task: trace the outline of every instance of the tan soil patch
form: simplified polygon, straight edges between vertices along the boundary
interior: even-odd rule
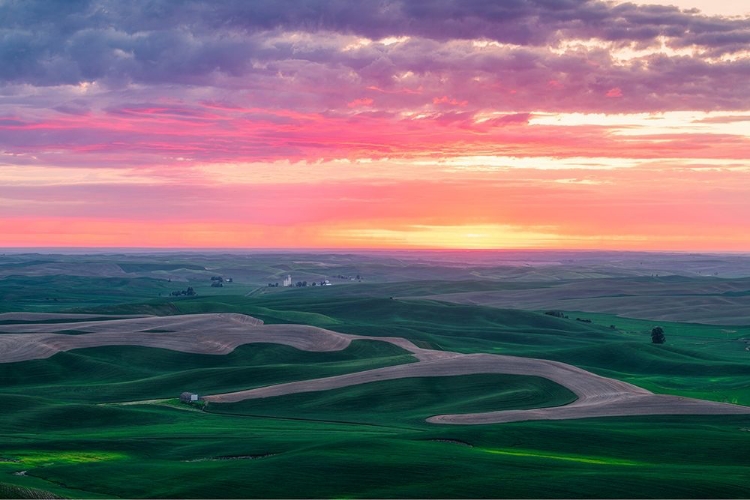
[[[46,313],[27,312],[10,312],[6,313],[0,313],[0,322],[5,321],[26,321],[30,322],[39,321],[62,321],[69,320],[73,321],[98,318],[104,317],[103,315],[81,314]],[[130,318],[141,317],[143,316],[131,315],[121,315],[116,318]]]
[[[190,353],[209,354],[228,354],[240,345],[251,343],[277,343],[309,351],[334,351],[346,348],[351,340],[348,336],[310,326],[300,325],[262,325],[262,321],[236,314],[199,314],[179,316],[150,317],[116,320],[70,323],[15,325],[0,325],[0,332],[8,332],[0,335],[0,362],[4,363],[47,358],[59,352],[89,347],[129,345],[161,348]],[[50,333],[70,328],[89,331],[93,333],[77,335],[69,335]],[[155,329],[172,330],[167,333],[144,332]]]
[[[447,424],[484,424],[531,420],[552,420],[596,417],[665,414],[750,414],[750,407],[673,396],[657,395],[628,383],[600,376],[568,364],[548,360],[489,354],[464,354],[420,348],[404,338],[348,335],[306,325],[263,325],[261,320],[238,314],[198,314],[181,316],[147,317],[48,325],[1,325],[0,332],[8,332],[0,336],[0,362],[13,362],[46,358],[58,352],[81,348],[115,345],[133,345],[169,349],[184,352],[207,354],[227,354],[240,345],[251,343],[278,343],[309,351],[337,351],[346,348],[352,340],[363,339],[389,342],[412,353],[420,362],[318,379],[294,382],[204,397],[208,401],[221,403],[307,392],[322,391],[378,381],[409,377],[454,376],[476,374],[516,374],[547,378],[571,390],[578,398],[575,402],[561,407],[454,415],[441,415],[430,417],[429,422]],[[85,329],[93,332],[76,336],[49,333],[68,328]],[[171,330],[167,333],[147,333],[149,329]]]

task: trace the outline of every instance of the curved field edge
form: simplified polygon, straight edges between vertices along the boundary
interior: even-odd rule
[[[115,346],[91,347],[58,353],[47,359],[0,364],[0,373],[5,412],[30,411],[28,398],[61,399],[69,403],[97,403],[148,400],[158,398],[174,398],[184,391],[203,393],[233,388],[237,390],[311,378],[325,377],[416,362],[412,354],[391,343],[364,339],[353,341],[341,350],[317,352],[307,351],[285,345],[266,343],[243,344],[226,355],[195,354],[143,346]]]
[[[359,337],[303,325],[263,325],[253,318],[237,314],[197,314],[186,316],[137,318],[106,322],[90,322],[82,325],[99,331],[78,335],[31,333],[0,336],[0,342],[5,345],[4,360],[43,358],[53,352],[105,345],[143,345],[196,353],[227,354],[242,344],[262,342],[276,342],[312,351],[339,351],[356,339],[380,340],[399,346],[412,353],[418,359],[418,363],[355,371],[345,374],[265,386],[254,389],[243,389],[206,396],[210,402],[230,402],[244,399],[332,389],[384,379],[425,376],[466,375],[480,373],[494,373],[542,376],[567,387],[579,397],[574,403],[558,410],[493,412],[489,415],[444,415],[433,417],[430,421],[444,423],[487,423],[534,419],[584,418],[594,416],[683,413],[737,413],[750,412],[750,408],[679,398],[659,397],[633,385],[598,376],[567,364],[537,359],[487,354],[465,354],[421,348],[406,339],[395,337]],[[166,326],[178,329],[171,333],[150,333],[154,326]],[[13,327],[30,331],[40,331],[33,324]]]
[[[545,378],[532,376],[496,374],[474,374],[468,375],[425,377],[410,377],[359,384],[354,386],[312,393],[300,393],[268,398],[246,400],[234,403],[211,403],[207,409],[211,413],[261,417],[278,417],[390,425],[397,423],[422,421],[433,415],[457,412],[461,413],[549,407],[566,405],[576,400],[576,395],[566,388]]]
[[[583,490],[597,497],[747,497],[750,490],[744,471],[750,464],[745,451],[750,444],[750,420],[746,417],[667,417],[613,418],[458,427],[436,426],[414,422],[404,429],[389,427],[207,414],[144,406],[114,408],[121,420],[93,420],[84,427],[71,427],[71,422],[83,420],[82,405],[71,405],[54,416],[59,425],[36,436],[32,445],[27,439],[34,427],[22,419],[17,429],[2,431],[9,438],[0,453],[50,449],[101,450],[127,454],[127,458],[79,465],[55,464],[28,472],[36,476],[17,480],[49,481],[46,489],[65,496],[180,497],[299,497],[303,492],[316,497],[350,496],[369,497],[580,497]],[[264,456],[268,458],[211,461],[218,457]],[[52,391],[50,398],[66,403]],[[292,469],[299,472],[292,477],[284,472]],[[653,457],[660,457],[658,467],[653,466]],[[224,356],[206,356],[220,361]],[[336,474],[336,484],[327,479]]]
[[[393,300],[376,294],[376,285],[357,285],[344,288],[329,287],[323,290],[296,290],[252,298],[233,296],[201,297],[157,304],[143,310],[127,307],[98,310],[117,314],[150,311],[162,314],[188,313],[200,310],[225,310],[255,314],[269,323],[292,323],[296,314],[310,314],[304,322],[343,333],[373,336],[391,335],[406,338],[420,346],[466,353],[483,352],[552,359],[584,368],[597,374],[630,382],[658,393],[739,404],[750,405],[750,363],[750,326],[732,327],[638,320],[602,314],[568,311],[569,319],[556,318],[542,313],[422,300]],[[668,344],[658,346],[651,344],[649,331],[656,325],[664,326]],[[576,321],[577,317],[592,322]]]

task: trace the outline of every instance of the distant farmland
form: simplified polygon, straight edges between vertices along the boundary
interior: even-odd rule
[[[556,293],[559,286],[536,279],[448,279],[438,263],[423,272],[441,279],[395,281],[395,269],[378,275],[378,258],[350,259],[317,275],[307,268],[311,280],[332,274],[361,273],[366,281],[321,288],[265,289],[271,279],[269,261],[242,264],[242,259],[193,256],[169,271],[140,255],[138,277],[45,275],[0,278],[0,287],[16,313],[0,315],[0,350],[10,362],[0,363],[0,435],[0,490],[6,496],[56,495],[66,497],[612,497],[747,497],[750,435],[750,393],[750,327],[637,319],[567,307],[562,318],[544,314],[546,310],[523,310],[444,302],[444,294],[488,293],[519,298]],[[633,407],[628,390],[640,401],[671,405],[685,414],[583,418],[558,412],[587,401],[569,375],[554,381],[554,369],[572,370],[625,396],[609,400],[612,408]],[[604,295],[626,285],[637,296],[650,290],[646,278],[594,277],[571,280],[568,288]],[[545,418],[559,414],[564,420],[536,420],[477,425],[446,425],[442,422],[477,424],[482,415]],[[209,397],[205,409],[180,403],[177,397],[185,390]],[[225,273],[231,264],[235,284],[211,289],[210,276]],[[284,273],[313,258],[273,257]],[[716,294],[745,287],[741,279],[715,282]],[[656,323],[664,329],[667,344],[652,345],[649,332]],[[682,278],[697,293],[712,293],[703,278]],[[191,286],[199,293],[193,297],[168,297],[169,290]],[[707,411],[727,407],[730,414],[696,415],[696,404]],[[56,301],[39,301],[47,279]],[[673,277],[664,292],[677,293]],[[514,362],[526,372],[512,373]],[[104,266],[110,257],[94,256]]]

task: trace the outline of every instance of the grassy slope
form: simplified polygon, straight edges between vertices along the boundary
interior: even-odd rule
[[[360,393],[339,394],[336,403],[311,402],[326,416],[337,417],[330,421],[221,415],[144,405],[115,408],[121,421],[132,425],[91,425],[45,432],[30,439],[35,429],[5,435],[0,454],[20,462],[0,464],[0,473],[27,469],[29,476],[5,476],[16,482],[71,496],[170,497],[451,497],[618,497],[695,497],[700,498],[747,497],[750,491],[746,473],[750,458],[745,451],[750,444],[749,419],[733,417],[662,417],[599,419],[561,422],[537,422],[471,427],[433,426],[416,419],[455,398],[466,403],[473,395],[461,396],[461,390],[471,390],[474,380],[456,380],[427,393],[418,378],[411,387],[403,381],[396,387],[383,387],[389,394],[388,413],[378,418],[372,412],[378,401],[357,409]],[[418,410],[422,402],[428,403],[426,410]]]
[[[134,346],[89,348],[59,353],[49,359],[0,364],[0,377],[5,409],[4,422],[7,427],[18,423],[10,414],[17,411],[17,418],[33,418],[36,411],[46,424],[55,426],[56,415],[66,411],[66,405],[78,404],[132,401],[175,397],[184,391],[211,393],[244,389],[297,380],[330,376],[417,361],[411,354],[389,343],[361,340],[352,342],[345,350],[333,352],[308,352],[277,344],[252,344],[241,346],[228,355],[205,355]],[[48,402],[60,402],[52,406]]]
[[[661,322],[625,318],[604,314],[595,314],[571,311],[568,316],[590,319],[597,325],[616,325],[615,334],[620,341],[579,349],[574,348],[555,353],[554,357],[603,374],[631,382],[658,393],[666,393],[750,405],[750,327],[727,327],[685,323]],[[658,347],[649,343],[651,329],[659,324],[666,331],[667,343]]]
[[[257,297],[200,297],[172,302],[162,301],[145,306],[99,309],[100,312],[131,313],[146,310],[179,313],[230,311],[248,313],[270,322],[303,322],[347,333],[371,335],[393,335],[408,338],[426,347],[463,352],[488,352],[554,359],[576,365],[604,375],[626,380],[654,391],[750,405],[750,377],[749,352],[750,327],[724,327],[660,322],[667,333],[668,344],[660,346],[651,345],[649,331],[657,323],[616,317],[609,315],[569,312],[570,320],[560,319],[538,313],[426,301],[406,301],[362,294],[369,288],[379,289],[380,285],[371,287],[358,285],[331,290],[297,290]],[[592,323],[574,321],[576,317],[591,319]],[[347,297],[347,288],[353,296]]]
[[[422,418],[444,411],[470,411],[508,403],[519,404],[515,394],[545,405],[539,388],[521,388],[512,380],[484,376],[437,380],[411,379],[307,395],[211,407],[211,411],[265,414],[261,417],[207,413],[146,405],[92,407],[91,401],[101,396],[85,376],[61,396],[52,384],[36,383],[37,396],[22,387],[5,400],[5,417],[0,416],[0,455],[23,461],[0,463],[0,473],[29,468],[31,476],[4,475],[5,481],[73,496],[284,497],[413,497],[749,497],[750,483],[747,478],[750,419],[746,417],[645,417],[460,427],[428,425]],[[747,361],[741,345],[724,337],[746,335],[745,330],[729,334],[685,325],[663,324],[669,344],[655,347],[649,341],[650,322],[632,323],[618,318],[590,315],[591,324],[525,312],[417,301],[390,300],[379,287],[356,285],[313,290],[291,290],[253,297],[229,296],[157,301],[133,306],[100,308],[98,312],[171,314],[217,311],[246,312],[270,322],[303,322],[349,333],[403,336],[423,345],[465,352],[492,352],[558,359],[659,390],[721,400],[731,398],[749,402]],[[188,380],[170,374],[162,380],[175,389]],[[295,377],[320,368],[302,360]],[[204,459],[231,456],[259,456],[264,458],[214,461]],[[153,382],[147,377],[134,386],[140,394]],[[145,368],[136,362],[139,354],[133,350],[134,372]],[[562,395],[549,390],[547,403]],[[227,373],[247,368],[227,366]],[[231,376],[216,383],[231,385]],[[536,379],[523,378],[522,384],[533,384]],[[449,440],[468,442],[472,448]]]
[[[65,276],[10,276],[0,279],[0,312],[27,311],[36,311],[40,312],[57,311],[72,307],[90,307],[109,304],[113,305],[137,301],[142,301],[144,297],[158,297],[161,292],[167,295],[170,291],[178,289],[183,285],[151,278],[132,278]]]
[[[415,453],[413,439],[432,427],[422,421],[432,413],[562,404],[573,399],[571,392],[544,379],[493,375],[432,379],[406,379],[328,392],[322,400],[311,394],[307,403],[296,401],[294,396],[266,401],[266,419],[226,414],[246,409],[247,404],[217,405],[216,416],[179,405],[173,408],[148,404],[128,405],[94,404],[116,400],[147,399],[174,396],[188,387],[226,390],[366,369],[408,361],[412,358],[395,346],[375,341],[356,341],[344,351],[331,353],[309,353],[278,345],[247,345],[226,356],[194,355],[141,347],[84,349],[55,355],[50,359],[0,365],[4,412],[0,416],[0,473],[7,473],[8,481],[27,488],[42,488],[62,495],[87,496],[293,496],[307,490],[309,496],[329,496],[334,485],[310,484],[300,477],[288,481],[272,495],[271,487],[292,459],[314,464],[320,448],[324,451],[323,468],[341,467],[341,447],[369,447],[366,456],[352,455],[364,474],[367,460],[381,461],[378,454],[392,447],[405,453]],[[249,489],[246,481],[238,482],[233,474],[247,474],[256,463],[271,462],[271,470],[261,473],[257,480],[267,485],[262,494]],[[282,463],[269,459],[184,462],[237,455],[261,455],[287,453]],[[299,421],[298,405],[307,407],[307,421]],[[176,480],[181,474],[190,474],[194,481]],[[226,479],[227,485],[211,481],[216,475]],[[350,419],[350,423],[331,424],[342,419]],[[385,444],[372,438],[387,437]],[[307,435],[301,439],[300,424]],[[424,446],[421,436],[415,446]],[[26,471],[21,477],[12,473]]]
[[[575,395],[564,387],[542,378],[521,376],[479,374],[475,375],[448,377],[418,377],[371,383],[319,393],[305,393],[265,399],[248,400],[231,404],[214,404],[207,410],[213,413],[241,415],[270,416],[365,423],[377,425],[410,424],[420,424],[427,417],[440,414],[491,411],[510,409],[523,409],[563,405],[576,400]]]

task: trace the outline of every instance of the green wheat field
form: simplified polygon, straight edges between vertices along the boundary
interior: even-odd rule
[[[550,380],[529,376],[488,374],[390,380],[331,390],[204,406],[179,403],[179,393],[215,394],[415,362],[414,356],[393,344],[358,339],[339,352],[310,352],[271,343],[242,345],[228,355],[194,354],[137,346],[94,347],[57,353],[49,358],[0,364],[0,498],[72,497],[77,498],[490,498],[750,498],[750,416],[641,416],[457,426],[426,423],[432,415],[559,406],[575,401],[575,394]],[[661,393],[750,406],[750,323],[731,308],[750,295],[750,280],[741,276],[701,276],[686,263],[673,270],[668,257],[653,258],[649,270],[637,265],[610,267],[580,259],[566,266],[465,265],[376,256],[175,254],[171,255],[51,255],[13,254],[0,257],[0,312],[89,313],[101,322],[116,314],[172,315],[223,312],[243,313],[273,323],[307,324],[349,334],[402,337],[423,348],[469,353],[495,353],[560,361]],[[550,307],[520,306],[513,308],[468,303],[467,295],[526,300],[538,291]],[[267,287],[288,275],[303,281],[331,279],[333,286]],[[49,334],[86,335],[85,329],[59,328],[60,319],[46,319]],[[690,290],[681,322],[657,317],[659,309],[679,317],[680,289]],[[715,317],[702,321],[691,320],[700,308],[694,300],[714,306]],[[650,331],[656,325],[663,327],[668,341],[662,345],[651,344]],[[209,286],[214,274],[234,277],[221,288]],[[196,296],[170,296],[170,292],[193,286]],[[86,270],[106,262],[112,271],[96,275]],[[28,323],[16,319],[1,321],[5,327]],[[616,312],[629,303],[635,305],[627,315]],[[545,314],[551,308],[568,318]]]

